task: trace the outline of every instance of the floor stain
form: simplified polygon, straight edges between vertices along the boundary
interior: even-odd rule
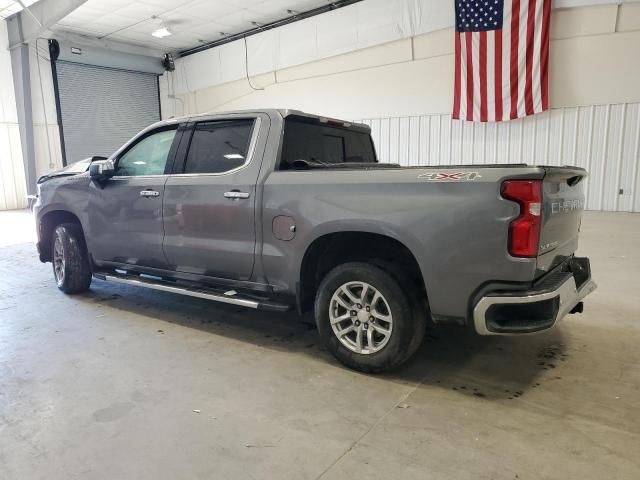
[[[110,422],[118,420],[123,417],[127,415],[135,406],[135,404],[130,402],[116,402],[105,408],[97,410],[93,414],[93,419],[99,422]]]

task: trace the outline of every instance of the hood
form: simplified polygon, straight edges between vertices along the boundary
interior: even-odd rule
[[[104,159],[104,157],[96,157],[92,157],[86,158],[66,166],[62,168],[49,173],[39,178],[37,183],[40,184],[50,179],[62,176],[67,176],[80,174],[86,172],[88,169],[90,164],[95,160]]]

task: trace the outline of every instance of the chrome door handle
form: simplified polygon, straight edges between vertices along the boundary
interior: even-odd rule
[[[224,193],[224,197],[230,199],[245,199],[249,198],[250,194],[251,193],[238,191],[237,190],[233,190]]]
[[[140,196],[143,197],[157,197],[161,194],[157,191],[149,189],[145,190],[140,191]]]

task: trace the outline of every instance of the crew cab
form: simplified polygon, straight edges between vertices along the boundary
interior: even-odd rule
[[[283,311],[296,307],[300,313],[313,311],[320,336],[328,349],[345,365],[368,373],[386,370],[404,363],[418,349],[428,323],[453,323],[467,326],[481,335],[517,335],[548,330],[567,314],[582,311],[582,299],[597,287],[591,278],[589,259],[575,257],[583,207],[585,170],[573,167],[528,166],[524,164],[403,167],[378,161],[368,126],[289,110],[269,109],[202,115],[162,121],[145,129],[108,158],[89,158],[40,179],[35,209],[40,260],[52,263],[57,287],[68,295],[88,290],[93,278],[145,287],[258,309]]]

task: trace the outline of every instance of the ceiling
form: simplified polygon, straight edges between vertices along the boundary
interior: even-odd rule
[[[65,31],[97,38],[113,40],[165,51],[174,51],[196,47],[202,44],[221,39],[230,34],[238,33],[293,15],[289,10],[299,13],[332,3],[332,0],[189,0],[181,2],[174,0],[88,0],[69,15],[50,28],[53,32]],[[167,26],[173,35],[163,38],[155,38],[150,34],[163,26]]]
[[[18,1],[11,0],[0,0],[0,18],[4,19],[22,10],[23,8]],[[26,5],[27,7],[36,2],[38,0],[22,0],[22,3]]]

